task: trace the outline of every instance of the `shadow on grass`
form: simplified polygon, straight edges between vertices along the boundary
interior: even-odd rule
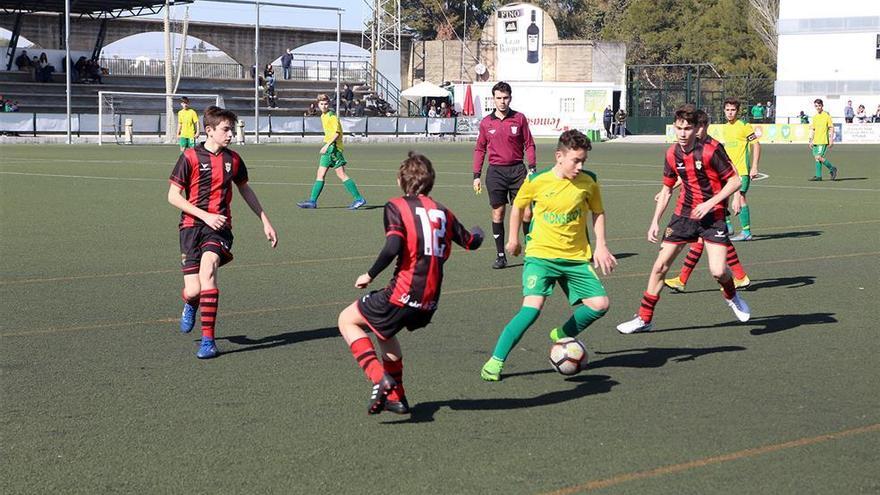
[[[778,287],[794,289],[809,286],[815,284],[816,276],[797,276],[793,277],[788,277],[761,279],[752,280],[751,284],[747,288],[736,289],[739,291],[752,292],[761,289],[777,288]],[[718,287],[712,289],[688,290],[681,292],[669,290],[669,294],[693,294],[711,292],[719,292]]]
[[[610,352],[595,352],[594,356],[606,356],[598,360],[589,362],[588,370],[606,367],[657,368],[665,365],[670,361],[677,362],[692,361],[702,356],[715,353],[743,351],[746,347],[736,346],[718,346],[720,347],[696,348],[653,348],[655,347],[622,350]]]
[[[414,406],[409,417],[395,421],[385,421],[384,424],[404,424],[433,422],[435,414],[442,408],[448,408],[455,411],[474,411],[523,409],[561,403],[597,394],[609,392],[618,382],[611,380],[609,376],[601,375],[585,374],[566,379],[565,382],[577,384],[574,388],[550,392],[533,397],[515,398],[457,399],[419,403]]]
[[[614,255],[617,260],[621,260],[639,255],[636,253],[632,253],[627,252],[623,253],[618,253],[614,254]]]
[[[856,181],[867,180],[870,178],[866,177],[839,177],[832,182],[852,181]]]
[[[735,244],[738,244],[745,242],[750,242],[783,239],[793,239],[810,237],[814,237],[822,235],[823,231],[793,231],[791,232],[785,232],[770,234],[753,234],[753,237],[751,241],[740,241]]]
[[[229,350],[221,349],[222,354],[230,354],[242,352],[263,350],[312,340],[339,337],[340,333],[337,327],[329,327],[319,329],[287,332],[280,334],[256,339],[252,339],[244,335],[237,335],[225,337],[218,337],[217,340],[225,340],[231,343],[241,346],[247,346]]]
[[[744,323],[734,322],[727,322],[706,326],[694,326],[654,330],[650,333],[657,333],[673,331],[692,330],[709,330],[715,328],[724,328],[732,326],[758,326],[750,330],[750,334],[757,336],[780,332],[797,328],[807,325],[828,324],[838,322],[833,313],[810,313],[808,314],[793,314],[753,317],[749,321]]]

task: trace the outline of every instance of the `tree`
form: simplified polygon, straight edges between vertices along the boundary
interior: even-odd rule
[[[776,60],[778,44],[778,35],[776,27],[779,15],[779,0],[749,0],[750,9],[749,12],[749,24],[758,36],[764,43],[771,54],[774,61]]]

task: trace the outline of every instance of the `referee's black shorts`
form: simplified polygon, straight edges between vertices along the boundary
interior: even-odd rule
[[[510,165],[489,165],[486,177],[486,188],[491,207],[495,208],[512,203],[512,202],[527,176],[527,169],[522,162]]]

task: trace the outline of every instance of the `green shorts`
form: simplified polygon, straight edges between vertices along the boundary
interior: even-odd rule
[[[547,297],[551,295],[555,284],[558,283],[566,295],[571,305],[577,304],[583,299],[606,296],[606,290],[599,280],[593,268],[589,262],[560,259],[549,259],[526,257],[523,270],[523,296],[542,296]]]
[[[812,155],[815,157],[820,157],[818,156],[824,157],[827,150],[828,145],[815,145],[815,143],[812,147]]]
[[[743,194],[747,193],[750,185],[751,180],[749,175],[742,175],[740,176],[741,180],[741,184],[740,191]]]
[[[327,150],[327,152],[321,155],[319,165],[320,167],[337,168],[346,165],[346,160],[342,152],[338,150],[335,145],[330,145]]]
[[[195,145],[195,140],[194,138],[190,138],[180,137],[179,140],[179,144],[181,148],[193,148]]]

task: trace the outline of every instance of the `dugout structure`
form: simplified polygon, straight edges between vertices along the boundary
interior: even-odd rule
[[[723,101],[730,96],[741,101],[741,112],[745,117],[752,105],[774,100],[774,80],[752,75],[722,75],[709,63],[697,64],[665,64],[635,65],[627,67],[626,98],[627,102],[625,106],[628,116],[626,124],[628,132],[635,134],[649,134],[660,135],[665,133],[665,126],[672,123],[675,111],[680,106],[686,103],[692,103],[707,112],[712,123],[724,122]]]

